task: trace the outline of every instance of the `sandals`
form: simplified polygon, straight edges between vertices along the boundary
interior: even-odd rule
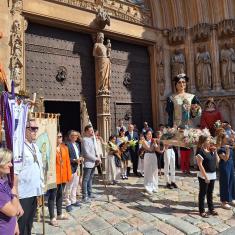
[[[57,218],[54,218],[50,220],[49,224],[55,227],[58,227],[59,225],[56,219]]]
[[[207,213],[206,212],[202,212],[201,214],[200,212],[200,216],[204,218],[208,218],[209,217]]]
[[[218,214],[218,212],[214,210],[208,212],[213,216],[217,216]]]

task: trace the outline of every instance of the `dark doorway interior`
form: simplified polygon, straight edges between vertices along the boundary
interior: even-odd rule
[[[63,134],[67,134],[68,131],[72,129],[75,130],[80,131],[81,126],[80,119],[80,102],[73,102],[55,101],[45,101],[45,112],[48,113],[61,113],[59,125],[60,123],[60,129]]]

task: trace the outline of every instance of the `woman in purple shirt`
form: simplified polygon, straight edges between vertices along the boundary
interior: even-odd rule
[[[12,161],[12,154],[9,150],[0,148],[0,234],[9,235],[19,235],[19,231],[18,226],[16,219],[16,215],[17,217],[19,203],[17,198],[15,186],[11,189],[8,183],[7,174],[11,173],[10,172],[10,168],[12,167],[11,159]]]

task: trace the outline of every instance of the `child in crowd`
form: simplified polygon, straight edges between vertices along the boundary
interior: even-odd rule
[[[109,137],[108,148],[107,165],[107,174],[109,182],[114,185],[118,183],[117,179],[120,172],[121,164],[121,157],[119,149],[117,145],[116,144],[116,136],[112,135]]]

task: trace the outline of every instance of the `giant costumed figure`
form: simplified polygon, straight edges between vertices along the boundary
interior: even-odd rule
[[[186,129],[193,126],[192,119],[201,115],[201,110],[200,103],[197,97],[193,94],[186,92],[186,84],[189,79],[186,74],[182,73],[174,77],[174,81],[175,85],[176,93],[168,97],[167,102],[166,112],[168,113],[168,127],[174,127],[182,129]],[[181,160],[181,169],[183,173],[189,173],[189,165],[191,149],[187,148],[180,148]]]

